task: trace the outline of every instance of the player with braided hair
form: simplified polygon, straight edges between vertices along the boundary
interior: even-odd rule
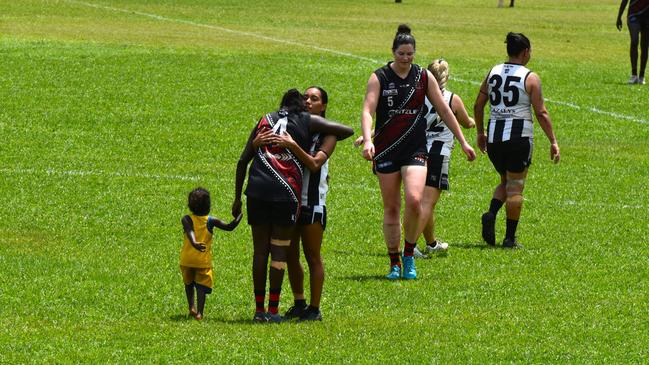
[[[448,179],[450,158],[454,143],[453,134],[449,128],[428,99],[425,100],[429,112],[425,115],[427,126],[426,133],[428,156],[426,182],[422,202],[423,212],[422,217],[423,233],[426,243],[424,253],[415,247],[414,256],[422,258],[428,253],[443,251],[448,248],[448,244],[437,240],[434,233],[435,223],[435,207],[443,190],[449,190],[449,183]],[[438,59],[428,65],[428,69],[436,79],[445,102],[449,107],[460,124],[466,129],[475,127],[475,122],[468,114],[461,98],[446,88],[449,76],[449,63],[443,59]]]
[[[251,227],[254,250],[253,257],[253,280],[256,308],[253,322],[279,322],[284,319],[278,312],[283,276],[287,264],[288,250],[299,217],[303,178],[303,164],[292,150],[272,143],[255,147],[253,143],[258,134],[271,132],[277,135],[289,134],[302,152],[309,148],[311,134],[318,132],[333,135],[340,139],[344,139],[354,134],[351,128],[308,113],[302,94],[294,88],[284,93],[279,111],[265,114],[253,129],[237,164],[235,187],[235,198],[232,205],[232,215],[236,216],[241,213],[242,205],[241,199],[247,166],[252,162],[248,174],[248,184],[246,188],[248,221]],[[268,269],[269,290],[268,313],[266,313],[264,305],[266,290],[266,273]],[[268,268],[268,257],[271,261]]]

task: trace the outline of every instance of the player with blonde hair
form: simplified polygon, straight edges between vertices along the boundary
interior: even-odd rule
[[[449,190],[449,183],[448,178],[450,157],[454,144],[453,134],[442,118],[427,98],[426,103],[428,110],[426,117],[426,133],[428,157],[427,166],[427,174],[422,203],[423,210],[421,218],[423,228],[423,234],[426,241],[426,246],[424,253],[415,247],[414,257],[426,257],[426,253],[446,250],[449,244],[437,240],[435,236],[435,207],[443,190]],[[449,76],[449,63],[443,59],[439,59],[429,64],[427,68],[435,78],[439,86],[444,102],[448,105],[459,124],[466,128],[473,128],[475,125],[474,120],[468,115],[461,97],[446,89]]]

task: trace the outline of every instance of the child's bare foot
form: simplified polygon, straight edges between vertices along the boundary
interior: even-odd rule
[[[198,313],[195,308],[191,308],[189,311],[189,314],[190,316],[195,318],[196,317]]]
[[[201,321],[203,319],[203,315],[199,313],[195,313],[197,314],[194,316],[197,321]]]

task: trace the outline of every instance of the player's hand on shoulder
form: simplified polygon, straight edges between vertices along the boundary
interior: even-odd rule
[[[291,136],[291,135],[285,132],[280,135],[276,135],[275,138],[274,143],[281,147],[287,148],[295,144],[295,142]]]
[[[258,148],[263,145],[271,144],[273,141],[274,134],[272,130],[267,128],[266,128],[257,133],[257,134],[253,140],[253,144],[252,142],[254,148]]]

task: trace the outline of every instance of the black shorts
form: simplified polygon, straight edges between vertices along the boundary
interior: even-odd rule
[[[406,166],[426,166],[427,153],[423,152],[416,152],[412,154],[401,159],[390,159],[374,160],[374,173],[381,173],[385,174],[400,171],[401,167]]]
[[[450,157],[438,154],[432,154],[428,156],[428,160],[426,182],[426,186],[431,187],[437,188],[441,190],[448,190],[449,188],[448,174]]]
[[[248,197],[246,202],[247,208],[247,219],[249,225],[259,225],[270,224],[284,226],[296,225],[297,219],[299,213],[298,208],[298,204],[293,202],[281,202],[267,201]]]
[[[323,230],[325,230],[327,221],[326,206],[322,205],[315,206],[302,206],[300,209],[300,213],[298,221],[298,225],[309,225],[318,222],[322,225]]]
[[[627,18],[627,25],[631,31],[632,28],[637,30],[637,31],[649,29],[649,11],[645,11],[644,13],[630,17]]]
[[[532,162],[533,140],[530,138],[522,138],[503,142],[487,143],[487,152],[490,160],[497,171],[500,175],[505,175],[506,172],[520,173],[530,166]]]

